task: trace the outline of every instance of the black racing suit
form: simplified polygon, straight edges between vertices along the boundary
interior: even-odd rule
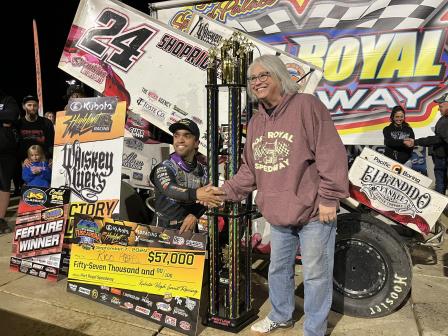
[[[156,194],[155,207],[156,212],[151,225],[166,227],[172,229],[180,229],[184,219],[188,214],[192,214],[198,219],[205,211],[205,207],[196,202],[196,190],[207,183],[207,170],[205,166],[200,163],[195,159],[191,165],[188,165],[190,171],[188,172],[182,169],[172,158],[164,161],[153,168],[150,175],[150,179],[155,187]]]

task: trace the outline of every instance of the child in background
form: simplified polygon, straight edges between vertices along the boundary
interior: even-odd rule
[[[25,182],[26,186],[32,186],[49,187],[51,179],[51,169],[46,161],[44,151],[40,145],[33,145],[29,147],[27,152],[28,156],[31,166],[23,166],[22,173],[22,177]]]

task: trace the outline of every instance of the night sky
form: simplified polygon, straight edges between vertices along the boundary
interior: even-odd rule
[[[79,4],[79,0],[65,0],[57,2],[49,0],[20,1],[14,0],[8,2],[9,11],[2,10],[2,17],[0,21],[0,89],[13,96],[20,104],[23,97],[29,94],[36,95],[36,85],[32,19],[36,19],[38,29],[44,102],[44,111],[55,111],[62,110],[66,103],[63,98],[67,88],[66,80],[74,79],[57,67],[74,17]],[[127,4],[142,11],[146,11],[148,0],[125,0]]]

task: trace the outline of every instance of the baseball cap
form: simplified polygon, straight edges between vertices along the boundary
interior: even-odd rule
[[[169,126],[169,130],[174,134],[177,130],[182,129],[190,131],[198,140],[200,136],[200,132],[197,124],[193,121],[187,118],[184,118]]]
[[[448,93],[443,94],[440,98],[439,96],[439,98],[434,100],[434,102],[439,104],[444,102],[448,102]]]
[[[24,97],[22,101],[22,104],[26,104],[29,101],[34,101],[39,102],[38,98],[33,95],[28,95]]]

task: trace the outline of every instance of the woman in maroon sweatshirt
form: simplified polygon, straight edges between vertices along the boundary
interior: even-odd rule
[[[248,71],[248,91],[252,99],[259,102],[259,110],[250,121],[243,156],[243,163],[238,172],[231,180],[225,182],[222,188],[228,200],[238,201],[243,199],[252,191],[257,189],[256,204],[263,215],[271,224],[271,260],[269,270],[269,293],[272,309],[268,316],[253,325],[251,330],[260,333],[268,333],[277,328],[293,327],[292,315],[294,310],[294,272],[295,256],[299,243],[301,248],[305,297],[304,309],[305,313],[304,336],[322,336],[326,333],[327,320],[332,298],[332,280],[337,208],[341,199],[349,196],[346,152],[326,107],[313,95],[298,93],[299,87],[291,78],[285,65],[277,56],[265,55],[254,60]]]

